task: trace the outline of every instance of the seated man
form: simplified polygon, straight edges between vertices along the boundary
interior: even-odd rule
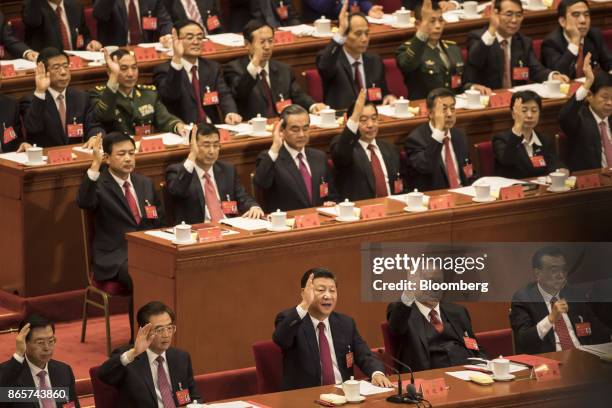
[[[231,90],[238,107],[239,112],[245,120],[249,120],[259,114],[268,118],[278,116],[284,107],[293,103],[299,105],[313,113],[317,113],[324,105],[315,103],[313,99],[301,89],[289,65],[272,59],[274,30],[270,25],[258,20],[252,20],[244,28],[243,34],[248,51],[248,55],[232,61],[224,66],[225,79]]]
[[[283,389],[288,390],[341,383],[353,376],[353,362],[371,379],[373,386],[390,387],[391,383],[384,373],[383,363],[373,355],[368,345],[360,336],[353,318],[334,311],[337,299],[336,276],[325,268],[314,268],[305,272],[301,279],[301,301],[297,306],[280,312],[275,319],[275,329],[272,340],[283,350]]]
[[[455,10],[461,8],[460,3],[463,3],[463,0],[444,0],[437,2],[439,7],[443,13],[451,10]],[[418,7],[425,2],[422,0],[402,0],[401,2],[403,7],[409,10],[416,11]]]
[[[393,102],[395,98],[388,90],[385,75],[385,69],[381,58],[377,53],[367,52],[370,38],[369,24],[364,13],[348,13],[348,1],[343,7],[340,13],[338,31],[327,46],[318,53],[316,62],[318,71],[323,81],[324,100],[327,105],[334,109],[347,109],[356,99],[360,90],[364,88],[368,90],[368,100],[379,103],[389,104]]]
[[[36,144],[40,147],[52,147],[87,142],[90,138],[104,134],[104,129],[92,118],[90,99],[87,93],[70,85],[71,77],[69,66],[69,58],[66,53],[55,48],[50,47],[42,50],[39,55],[35,75],[35,93],[22,98],[21,110],[29,144]]]
[[[590,62],[590,54],[586,55],[583,67],[586,79],[584,83],[562,107],[559,113],[559,123],[568,140],[569,164],[570,170],[574,171],[601,168],[607,168],[612,166],[612,135],[610,123],[610,117],[612,113],[612,77],[608,72],[598,71],[594,74]]]
[[[252,18],[257,19],[264,22],[275,29],[282,26],[291,26],[301,24],[299,14],[295,8],[292,0],[249,0],[250,11]]]
[[[374,18],[383,18],[383,7],[379,5],[373,5],[371,0],[348,0],[344,1],[332,0],[303,0],[304,21],[311,22],[324,16],[332,20],[338,19],[344,3],[350,3],[350,13],[363,13]]]
[[[264,208],[267,213],[278,209],[286,211],[319,206],[335,201],[336,195],[332,173],[325,152],[307,147],[310,135],[310,120],[308,112],[299,105],[291,105],[282,110],[280,122],[275,125],[273,136],[273,142],[269,150],[261,152],[257,157],[254,181],[255,187],[261,189],[264,197]]]
[[[224,81],[220,66],[217,62],[201,57],[204,34],[203,27],[194,21],[185,20],[178,23],[173,31],[173,56],[171,61],[159,65],[154,68],[154,80],[163,103],[168,108],[169,112],[180,118],[184,123],[195,123],[206,122],[218,124],[223,123],[232,124],[241,123],[242,117],[237,113],[238,109],[230,90]]]
[[[514,122],[512,129],[496,134],[493,138],[493,149],[495,157],[495,175],[503,177],[518,179],[543,176],[565,167],[563,163],[559,160],[554,149],[553,141],[542,134],[537,134],[535,128],[538,124],[542,105],[541,98],[535,93],[531,91],[520,91],[512,94],[510,108]]]
[[[42,316],[31,314],[18,324],[19,329],[16,339],[16,350],[10,359],[0,365],[0,386],[13,388],[24,387],[33,387],[40,391],[63,388],[67,388],[67,397],[54,401],[50,399],[40,399],[35,403],[29,405],[45,407],[65,406],[80,407],[75,390],[75,380],[73,372],[70,366],[53,358],[55,347],[57,340],[55,336],[55,327],[52,322]],[[24,402],[15,402],[6,404],[2,407],[24,407]]]
[[[452,188],[451,189],[469,185],[474,177],[469,159],[469,152],[467,139],[463,131],[453,128],[456,122],[455,99],[453,92],[444,88],[439,88],[430,92],[426,100],[429,118],[429,122],[419,126],[410,133],[404,140],[404,146],[406,154],[406,172],[407,184],[410,190],[415,188],[421,191]]]
[[[32,61],[36,61],[38,54],[37,52],[29,48],[29,46],[19,39],[13,34],[12,26],[6,20],[4,15],[0,10],[0,59],[23,58]]]
[[[401,301],[389,304],[387,311],[387,317],[390,333],[399,338],[399,349],[397,358],[414,371],[419,371],[454,366],[468,363],[467,359],[472,357],[487,358],[486,354],[478,344],[471,324],[471,320],[468,312],[462,305],[441,301],[443,294],[441,290],[435,291],[420,290],[419,280],[428,280],[439,283],[451,280],[445,277],[444,271],[435,268],[427,270],[418,270],[411,278],[415,283],[416,290],[412,291],[406,290],[401,297]],[[451,271],[446,274],[455,273]]]
[[[137,318],[139,328],[135,343],[130,349],[124,348],[116,350],[110,358],[99,367],[98,376],[102,381],[117,388],[119,392],[120,406],[147,407],[174,407],[183,406],[192,401],[201,399],[195,384],[190,356],[188,352],[172,347],[172,338],[177,329],[174,312],[166,305],[156,300],[143,305],[138,311]]]
[[[93,146],[93,161],[79,189],[76,200],[78,207],[95,212],[95,235],[93,245],[93,273],[96,281],[105,281],[112,280],[121,283],[128,291],[132,292],[132,280],[128,273],[126,233],[160,227],[164,225],[163,212],[151,178],[133,172],[135,165],[135,142],[130,136],[117,132],[111,132]],[[130,296],[130,326],[133,321],[133,300]],[[103,162],[107,165],[101,170]]]
[[[355,104],[349,108],[348,112],[350,116],[343,132],[332,140],[330,148],[336,174],[336,184],[340,199],[348,198],[352,201],[387,196],[391,194],[399,194],[403,192],[403,181],[400,175],[400,158],[397,148],[383,140],[377,139],[379,127],[378,113],[375,105],[371,102],[366,102],[365,90],[362,89]]]
[[[2,132],[2,137],[0,140],[0,153],[5,153],[18,150],[23,151],[27,148],[27,144],[23,142],[20,114],[19,103],[18,101],[11,97],[0,93],[0,121],[3,125]],[[2,81],[2,74],[0,71],[0,86]]]
[[[263,218],[263,212],[255,200],[248,195],[241,184],[235,168],[232,164],[218,160],[221,145],[219,132],[214,126],[203,123],[192,128],[189,154],[185,162],[170,165],[166,170],[166,188],[173,200],[174,214],[177,223],[184,222],[190,224],[201,223],[207,221],[217,222],[227,216],[236,216],[243,212],[243,217],[252,218]]]
[[[205,34],[218,34],[226,31],[225,21],[221,17],[222,9],[221,11],[220,0],[164,0],[165,9],[170,15],[172,21],[175,25],[182,21],[189,20],[193,21],[200,25],[204,30]]]
[[[541,49],[542,61],[545,66],[566,75],[571,79],[584,77],[583,66],[584,56],[590,52],[593,66],[599,67],[605,71],[612,71],[612,54],[608,48],[600,30],[591,26],[590,10],[587,0],[562,0],[557,9],[559,26],[544,39]]]
[[[540,249],[533,255],[532,264],[534,275],[536,280],[514,294],[511,307],[510,321],[514,335],[516,353],[534,354],[572,349],[581,345],[605,343],[611,341],[612,330],[602,324],[591,310],[585,293],[567,283],[568,269],[564,253],[557,247],[545,247]]]
[[[538,61],[533,51],[531,39],[519,32],[523,18],[523,8],[520,0],[495,0],[491,14],[488,28],[471,31],[468,35],[468,56],[464,74],[464,82],[481,84],[492,89],[506,89],[532,82],[542,82],[548,79],[556,79],[566,83],[570,80],[566,76],[546,68]]]
[[[184,124],[180,119],[169,113],[153,85],[137,85],[139,74],[136,57],[130,52],[123,49],[115,50],[110,56],[104,50],[108,73],[108,80],[106,86],[99,86],[92,92],[93,118],[101,124],[107,132],[118,131],[128,135],[134,135],[141,136],[156,132],[173,132],[179,134],[184,134]]]

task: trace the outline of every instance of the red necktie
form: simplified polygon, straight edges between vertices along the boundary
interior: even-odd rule
[[[319,322],[317,328],[318,326],[319,338],[319,351],[321,367],[321,385],[326,385],[335,384],[335,379],[331,354],[330,347],[327,338],[325,334],[325,325],[323,322]]]
[[[62,44],[63,49],[66,50],[71,50],[68,34],[67,28],[63,21],[62,16],[62,9],[61,5],[58,5],[56,9],[56,14],[58,22]]]
[[[354,85],[356,94],[360,94],[359,93],[362,88],[362,83],[361,74],[359,69],[360,63],[359,61],[355,61],[353,64],[354,70]]]
[[[387,190],[385,178],[381,163],[378,157],[375,152],[375,146],[372,144],[368,144],[367,148],[370,152],[370,158],[372,170],[374,176],[375,184],[375,189],[376,197],[387,197]]]
[[[450,137],[445,136],[444,141],[444,147],[445,163],[449,185],[451,189],[458,188],[460,185],[458,181],[458,176],[454,161],[452,156],[451,149]]]
[[[157,384],[159,388],[164,408],[176,408],[172,394],[171,386],[170,385],[163,365],[164,359],[160,354],[156,359],[158,365],[157,374]]]
[[[508,50],[508,40],[504,40],[500,43],[503,54],[503,62],[504,66],[503,75],[502,88],[507,89],[511,88],[512,86],[511,78],[510,73],[510,60]]]
[[[612,167],[612,143],[608,135],[607,125],[604,120],[599,123],[599,128],[602,146],[603,146],[607,164],[608,167]]]
[[[265,69],[262,69],[260,73],[260,81],[262,85],[264,91],[264,95],[266,99],[267,107],[267,117],[273,117],[277,116],[274,106],[273,98],[271,90],[267,80],[267,73]]]
[[[312,178],[310,173],[303,160],[303,156],[301,152],[297,156],[299,163],[299,169],[303,179],[308,195],[309,199],[309,203],[312,204],[313,200],[312,199]]]
[[[566,350],[575,348],[570,336],[568,328],[562,315],[561,314],[554,323],[554,330],[558,337],[560,342],[561,349]],[[554,296],[551,300],[551,309],[558,299]]]
[[[64,132],[66,132],[66,106],[64,100],[64,96],[63,94],[59,94],[57,98],[58,106],[58,110],[62,124],[62,129],[63,127]]]
[[[580,45],[576,63],[576,78],[580,78],[584,76],[583,66],[584,64],[584,50],[582,45]]]
[[[129,182],[125,181],[123,185],[124,189],[125,197],[134,219],[136,222],[136,224],[140,224],[141,220],[141,217],[138,209],[138,205],[134,196],[131,191]]]
[[[134,0],[130,0],[128,8],[128,24],[130,40],[130,45],[138,44],[142,42],[142,38],[140,30],[140,24],[139,26],[138,16]]]
[[[224,218],[224,216],[219,198],[217,197],[217,193],[209,174],[205,172],[204,176],[205,182],[205,197],[206,205],[208,209],[211,221],[215,223]]]
[[[39,389],[42,390],[50,390],[46,382],[46,377],[47,373],[43,370],[36,374],[39,379]],[[55,402],[51,399],[41,399],[42,404],[43,408],[51,408],[55,407]]]
[[[194,96],[197,102],[198,112],[198,122],[200,123],[206,121],[206,115],[202,105],[201,91],[199,79],[198,80],[197,66],[193,65],[191,69],[191,73],[192,85]]]
[[[438,333],[442,333],[444,329],[443,324],[439,318],[438,315],[437,311],[435,309],[431,309],[429,314],[430,320],[430,322],[436,331]]]

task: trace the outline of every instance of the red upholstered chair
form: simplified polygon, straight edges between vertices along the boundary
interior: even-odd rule
[[[383,62],[385,69],[385,74],[388,87],[390,93],[398,97],[402,96],[406,98],[408,94],[406,86],[405,86],[402,73],[396,63],[395,58],[388,58],[383,60]]]
[[[25,37],[25,27],[21,18],[22,17],[16,17],[9,20],[8,23],[11,27],[13,35],[15,36],[22,41],[24,41]],[[17,57],[21,58],[21,56],[15,56],[13,57]]]
[[[96,39],[97,41],[97,22],[93,15],[93,7],[85,7],[84,9],[84,13],[86,24],[88,28],[92,39]]]
[[[378,0],[376,3],[382,6],[385,13],[392,13],[400,9],[402,5],[402,1],[400,0]]]
[[[509,327],[505,329],[495,330],[477,333],[475,334],[479,344],[482,346],[490,358],[496,358],[501,355],[506,356],[514,355],[514,350],[512,336],[512,331]]]
[[[538,60],[541,60],[541,48],[543,40],[541,39],[535,39],[532,41],[532,45],[534,53]]]
[[[255,367],[248,367],[239,369],[217,372],[195,376],[194,378],[197,388],[203,397],[203,401],[197,402],[210,402],[224,399],[237,398],[248,395],[252,395],[257,393],[257,376]]]
[[[479,176],[490,176],[494,175],[494,161],[493,146],[491,141],[485,141],[474,145],[477,152],[478,160],[478,172]]]
[[[468,53],[468,49],[464,47],[460,49],[464,63],[467,62]]]
[[[85,260],[85,271],[88,283],[85,290],[83,310],[81,338],[81,342],[85,341],[88,312],[88,304],[104,311],[106,330],[106,347],[107,355],[110,356],[111,352],[110,311],[110,300],[112,296],[131,296],[131,294],[124,286],[117,282],[111,281],[107,281],[99,282],[94,279],[91,269],[92,257],[92,247],[94,232],[93,212],[81,210],[81,215],[82,231]],[[102,303],[91,298],[92,293],[101,298]]]
[[[606,43],[607,47],[609,50],[612,49],[612,29],[608,29],[603,31],[604,42]]]
[[[253,344],[252,348],[254,356],[256,368],[257,384],[257,393],[269,393],[281,391],[283,366],[282,357],[282,350],[272,341],[261,341]]]
[[[318,69],[308,69],[301,74],[306,78],[307,84],[308,93],[316,102],[323,103],[323,89],[322,80],[317,70]]]
[[[100,380],[97,375],[97,371],[99,367],[91,367],[89,370],[93,391],[95,406],[97,408],[116,408],[119,403],[119,394],[116,388],[105,383]]]
[[[390,333],[389,324],[386,320],[380,324],[383,339],[385,354],[393,357],[397,359],[399,348],[399,344],[401,341],[400,337],[395,336]],[[388,365],[392,366],[396,366],[392,359],[386,358]]]

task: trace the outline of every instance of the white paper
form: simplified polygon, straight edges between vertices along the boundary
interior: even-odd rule
[[[512,186],[512,185],[524,183],[524,181],[520,180],[506,178],[500,177],[481,177],[470,186],[449,190],[450,191],[456,193],[467,195],[472,197],[476,197],[476,193],[473,186],[484,185],[489,185],[491,189],[491,195],[497,197],[501,188]]]
[[[542,83],[531,83],[533,84],[528,84],[514,87],[508,90],[513,93],[520,91],[530,90],[536,93],[543,98],[560,98],[562,94],[552,95],[549,93],[546,85]]]
[[[609,343],[605,343],[594,345],[589,345],[581,346],[578,348],[584,351],[595,355],[599,357],[599,356],[612,355],[612,342],[607,342]]]
[[[142,137],[144,138],[141,139],[157,139],[162,138],[163,140],[163,144],[166,146],[175,146],[184,143],[184,139],[179,135],[172,133],[163,133],[158,135]]]
[[[337,204],[336,206],[325,207],[321,207],[317,208],[317,212],[330,216],[334,218],[339,216],[339,212]],[[360,217],[361,210],[358,207],[354,207],[353,210],[354,214],[356,217]]]
[[[396,23],[396,19],[394,15],[390,14],[383,14],[383,18],[375,18],[368,16],[366,17],[369,23],[374,24],[381,24],[388,25],[390,26],[395,24]]]
[[[138,47],[145,48],[155,48],[156,51],[160,52],[164,52],[168,53],[169,52],[173,49],[164,47],[160,42],[155,42],[153,43],[142,43],[138,44]]]
[[[222,124],[214,125],[218,128],[221,129],[225,129],[231,132],[234,132],[240,134],[250,134],[252,131],[252,127],[250,124],[246,123],[241,123],[234,125]]]
[[[462,11],[451,11],[443,13],[443,18],[446,22],[451,23],[458,22],[459,20],[459,15],[462,14]]]
[[[470,381],[470,377],[471,375],[480,374],[484,374],[478,371],[466,370],[461,370],[463,371],[445,372],[445,374],[446,374],[461,380],[468,381]]]
[[[202,405],[203,407],[210,408],[251,408],[254,406],[251,404],[247,403],[243,401],[235,401],[233,402],[218,403],[206,404]]]
[[[272,225],[269,221],[260,219],[254,219],[239,217],[229,218],[218,221],[223,224],[227,225],[244,230],[249,231],[254,231],[266,229]]]
[[[395,390],[395,388],[389,388],[379,387],[374,385],[367,381],[361,380],[359,381],[360,387],[360,395],[367,396],[383,393],[389,392]],[[342,385],[335,385],[335,387],[342,390]]]
[[[387,198],[402,202],[403,204],[407,205],[407,193],[405,194],[391,195],[387,196]],[[428,206],[430,198],[430,196],[424,194],[422,198],[423,204],[423,206]]]
[[[315,30],[313,26],[304,24],[300,24],[300,25],[281,27],[278,28],[279,31],[286,31],[291,32],[296,36],[300,37],[305,36],[309,36],[313,34]]]
[[[85,148],[79,146],[77,147],[73,147],[73,151],[74,151],[86,154],[93,154],[93,149]]]
[[[23,152],[18,153],[16,152],[12,152],[8,153],[0,154],[0,159],[2,159],[15,162],[20,164],[24,164],[25,165],[28,161],[27,157],[27,153]],[[47,162],[48,158],[47,156],[43,156],[42,158],[45,163]]]
[[[11,63],[16,71],[25,70],[34,70],[36,67],[36,63],[25,59],[15,59],[13,60],[4,60],[0,61],[0,65],[11,65]]]
[[[174,241],[176,237],[173,233],[166,232],[163,230],[147,230],[149,231],[145,231],[145,234],[155,237],[170,241]]]
[[[386,116],[391,117],[397,118],[396,114],[395,113],[395,105],[378,105],[377,108],[378,113]],[[411,118],[415,116],[412,112],[408,112],[407,116],[402,116],[401,119]],[[410,110],[413,107],[409,107]]]
[[[239,34],[231,33],[226,33],[222,34],[208,35],[207,38],[214,43],[230,47],[244,47],[245,43],[243,36]]]
[[[85,51],[80,51],[66,50],[65,52],[70,55],[77,56],[82,59],[89,61],[96,61],[103,62],[104,60],[104,56],[103,52]]]
[[[465,109],[468,107],[467,100],[467,94],[463,93],[455,96],[455,103],[456,101],[455,108],[457,109]],[[482,108],[486,107],[489,97],[484,95],[480,95],[480,99],[481,107]]]

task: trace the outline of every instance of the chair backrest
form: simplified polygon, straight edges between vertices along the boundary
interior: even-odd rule
[[[322,80],[317,70],[318,69],[308,69],[301,74],[306,77],[308,93],[316,102],[323,103],[323,89]]]
[[[8,23],[11,27],[13,35],[22,41],[25,41],[25,27],[21,18],[22,17],[14,17],[8,21]],[[16,58],[21,58],[21,56],[12,56]]]
[[[604,42],[605,42],[608,49],[611,50],[612,50],[612,27],[611,29],[607,29],[603,31]]]
[[[250,173],[251,194],[255,199],[257,202],[261,207],[262,208],[266,208],[265,197],[264,191],[257,186],[254,181],[255,173]]]
[[[89,368],[90,376],[93,390],[95,406],[97,408],[116,408],[120,402],[118,389],[101,381],[97,375],[98,366]]]
[[[203,401],[197,402],[209,402],[232,398],[239,398],[243,396],[257,394],[257,376],[255,367],[244,368],[198,375],[193,378],[197,388],[203,397]]]
[[[477,152],[478,162],[477,170],[480,176],[494,176],[494,157],[492,143],[491,141],[485,141],[474,145]]]
[[[557,156],[562,162],[567,163],[567,152],[568,148],[567,143],[567,136],[562,132],[555,134],[554,140],[554,144],[555,152]]]
[[[402,5],[402,1],[400,0],[378,0],[377,4],[383,6],[383,9],[385,13],[392,13],[400,9]]]
[[[176,224],[174,204],[172,198],[167,189],[165,181],[159,183],[160,188],[163,208],[166,219],[167,225],[173,226]]]
[[[543,40],[544,39],[535,39],[532,41],[532,45],[534,53],[538,60],[542,59],[541,58],[541,48]]]
[[[402,340],[395,336],[390,333],[389,324],[386,320],[380,324],[384,344],[385,354],[389,355],[398,359],[399,345]],[[397,366],[391,359],[388,359],[388,364],[392,366]]]
[[[93,285],[92,280],[92,275],[91,266],[93,262],[93,241],[95,234],[95,227],[94,212],[89,210],[81,209],[81,224],[82,230],[83,250],[85,262],[85,272],[87,276],[87,281],[90,286]]]
[[[465,47],[461,47],[461,49],[460,49],[464,63],[468,62],[467,61],[468,55],[468,49]]]
[[[89,30],[92,39],[96,39],[97,41],[97,22],[93,14],[93,7],[89,6],[84,8],[84,13],[86,24]]]
[[[280,391],[282,386],[282,374],[283,370],[282,351],[273,341],[261,341],[253,344],[252,347],[255,361],[257,378],[257,393],[270,393]]]
[[[509,327],[505,329],[495,330],[477,333],[475,334],[479,344],[482,346],[490,358],[496,358],[501,355],[504,356],[508,356],[513,355],[513,344],[512,331]]]
[[[383,60],[385,71],[385,75],[388,87],[390,93],[398,97],[402,96],[406,98],[408,94],[407,89],[405,85],[402,73],[397,65],[395,58],[388,58]]]

